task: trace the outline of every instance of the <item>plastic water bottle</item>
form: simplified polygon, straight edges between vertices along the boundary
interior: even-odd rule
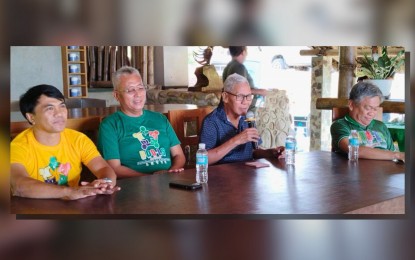
[[[286,139],[285,146],[285,160],[287,165],[294,165],[295,163],[295,153],[296,145],[295,132],[292,131],[291,130]]]
[[[200,143],[196,155],[196,182],[199,183],[207,183],[208,181],[208,153],[206,149],[205,150],[205,145],[204,143]]]
[[[351,132],[349,136],[349,144],[348,148],[349,150],[348,155],[348,159],[353,162],[358,161],[359,153],[359,141],[358,137],[357,132],[356,130],[351,130]]]

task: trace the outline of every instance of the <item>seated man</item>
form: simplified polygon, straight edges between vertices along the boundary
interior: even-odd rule
[[[57,198],[73,200],[100,194],[111,194],[119,189],[116,185],[116,176],[114,172],[101,156],[92,141],[84,134],[71,129],[65,128],[68,113],[62,93],[55,87],[48,85],[40,85],[30,88],[20,99],[20,111],[32,126],[15,137],[11,144],[11,191],[14,196],[37,198]],[[87,166],[90,171],[98,178],[91,183],[83,182],[78,187],[82,167],[81,163]]]
[[[267,89],[261,89],[254,85],[253,79],[249,73],[247,69],[243,63],[245,62],[248,54],[247,46],[229,46],[229,52],[231,55],[232,59],[223,70],[222,79],[224,82],[229,75],[236,73],[247,78],[252,94],[254,94],[253,99],[249,108],[250,111],[256,112],[258,106],[257,101],[258,103],[259,96],[267,96]]]
[[[280,147],[271,149],[254,149],[253,142],[257,142],[261,139],[256,128],[249,128],[245,116],[253,98],[250,86],[246,78],[238,74],[234,73],[227,78],[224,83],[224,89],[222,95],[223,105],[220,105],[208,115],[203,120],[200,138],[200,142],[205,144],[208,151],[208,156],[209,164],[245,161],[251,160],[255,158],[271,157],[275,157],[279,158],[283,157],[283,153],[284,147]]]
[[[146,88],[143,84],[141,76],[137,69],[126,66],[117,70],[113,75],[114,97],[120,102],[121,110],[105,118],[102,122],[100,126],[98,138],[98,146],[104,158],[114,170],[119,178],[142,176],[154,173],[171,172],[178,172],[182,171],[185,163],[185,157],[181,147],[180,142],[167,118],[163,114],[143,109],[146,101]]]
[[[383,101],[383,96],[378,87],[368,82],[359,82],[352,87],[350,92],[348,104],[350,113],[343,118],[335,121],[331,127],[332,145],[334,152],[348,153],[348,148],[349,142],[348,138],[352,130],[357,130],[359,137],[359,158],[385,160],[404,160],[406,155],[402,152],[395,151],[395,147],[389,131],[384,123],[374,119],[380,106]]]

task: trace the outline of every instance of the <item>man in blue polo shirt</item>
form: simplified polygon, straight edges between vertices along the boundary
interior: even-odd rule
[[[209,154],[209,164],[216,164],[244,161],[248,161],[255,158],[274,157],[281,158],[283,155],[284,147],[268,149],[254,149],[253,142],[257,142],[261,139],[256,128],[249,128],[245,116],[252,101],[253,97],[249,84],[246,78],[235,73],[225,79],[222,97],[223,103],[204,118],[200,135],[201,143],[205,143]]]
[[[395,147],[389,131],[384,123],[374,119],[383,100],[383,96],[378,87],[368,82],[359,82],[352,87],[350,92],[348,104],[350,113],[343,118],[335,121],[331,126],[332,144],[333,150],[336,152],[348,153],[348,140],[351,130],[357,130],[359,137],[359,158],[385,160],[404,160],[406,155],[402,152],[395,151]]]

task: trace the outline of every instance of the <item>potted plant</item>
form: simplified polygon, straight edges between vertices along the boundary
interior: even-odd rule
[[[361,74],[366,75],[368,79],[364,81],[369,81],[380,88],[385,98],[389,98],[391,87],[393,77],[396,71],[404,64],[405,60],[403,57],[404,55],[404,50],[399,51],[395,57],[389,57],[387,49],[387,46],[382,46],[382,55],[376,59],[372,57],[368,57],[365,53],[363,58],[356,60],[360,65]]]

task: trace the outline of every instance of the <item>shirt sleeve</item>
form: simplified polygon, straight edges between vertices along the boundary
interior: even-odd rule
[[[23,145],[16,143],[12,141],[10,145],[10,164],[17,163],[24,165],[27,160],[28,156],[28,149]]]
[[[391,134],[389,130],[385,124],[382,124],[382,129],[383,127],[382,133],[384,133],[386,139],[387,145],[387,149],[391,151],[396,151]]]
[[[343,138],[347,138],[350,134],[350,129],[343,124],[342,124],[340,120],[338,120],[332,123],[330,130],[332,139],[332,147],[334,151],[341,151],[339,147],[339,143]]]
[[[108,117],[101,122],[99,130],[98,139],[98,148],[101,153],[101,154],[105,160],[116,159],[120,159],[120,155],[119,146],[118,142],[117,137],[116,127],[114,123],[113,124],[114,120],[109,120],[110,118]]]
[[[205,117],[202,124],[202,127],[200,135],[200,142],[205,144],[206,149],[209,150],[214,148],[217,146],[218,138],[218,130],[214,122],[209,117]]]
[[[79,133],[79,135],[76,142],[75,141],[76,147],[77,148],[81,155],[81,160],[84,165],[86,165],[93,159],[101,155],[92,140],[84,134],[83,133]]]

